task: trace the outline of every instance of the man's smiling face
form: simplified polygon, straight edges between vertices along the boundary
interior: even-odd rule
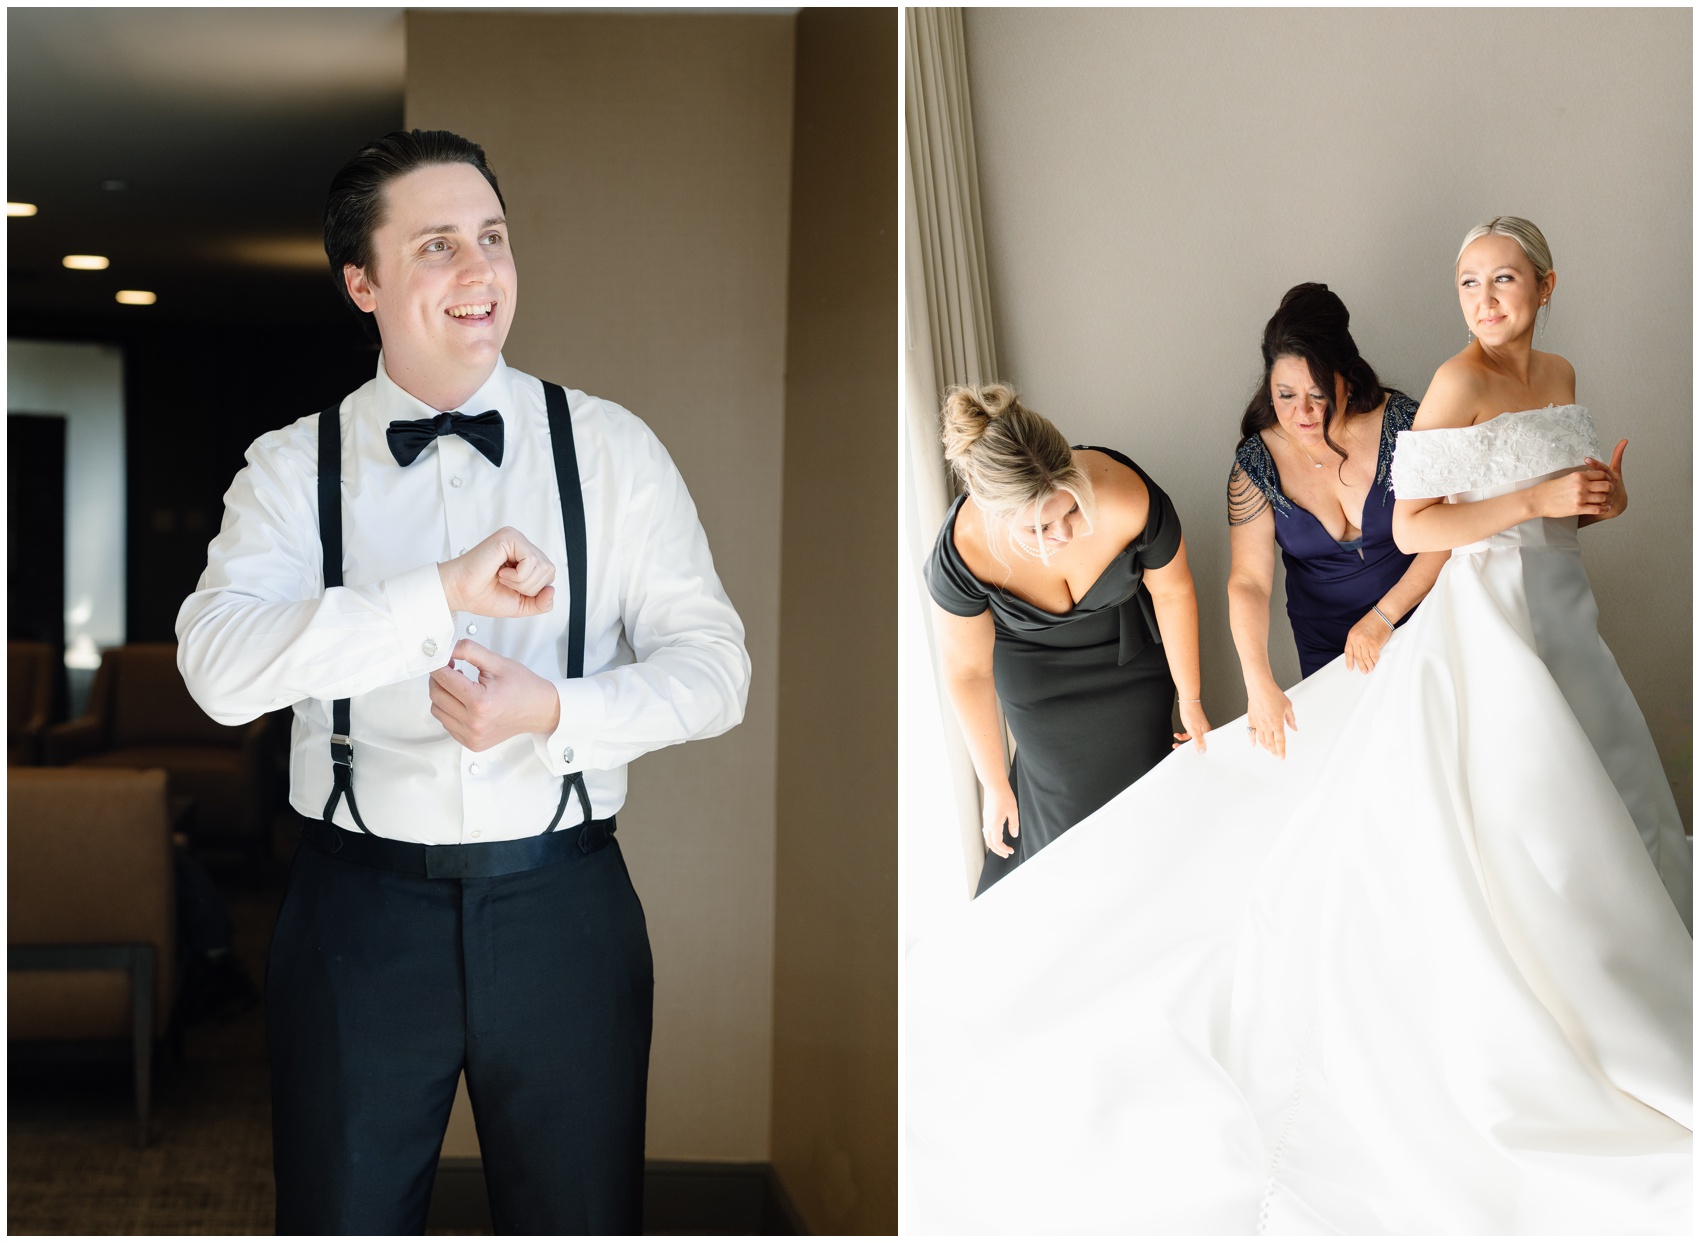
[[[517,278],[502,207],[488,181],[469,163],[424,166],[390,181],[383,187],[381,221],[372,234],[370,268],[345,267],[344,276],[355,305],[374,314],[384,348],[386,371],[399,386],[436,409],[451,409],[469,397],[492,372],[511,326],[517,292]]]

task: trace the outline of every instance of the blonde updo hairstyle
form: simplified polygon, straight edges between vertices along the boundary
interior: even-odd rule
[[[955,386],[946,391],[941,419],[944,454],[966,491],[987,519],[988,543],[997,557],[994,534],[1005,534],[1028,555],[1049,561],[1037,524],[1038,509],[1059,492],[1071,494],[1090,533],[1096,509],[1090,481],[1074,460],[1068,442],[1050,421],[1020,404],[1016,391],[1008,384],[992,383],[973,387]],[[1017,526],[1023,517],[1031,518],[1033,527]],[[1025,542],[1030,529],[1033,544]]]
[[[1455,269],[1465,250],[1475,241],[1490,235],[1507,236],[1516,241],[1534,268],[1538,283],[1544,280],[1553,270],[1552,254],[1545,236],[1534,223],[1524,218],[1513,216],[1496,216],[1472,228],[1465,236],[1455,261]],[[1541,313],[1550,314],[1550,306],[1543,305]]]

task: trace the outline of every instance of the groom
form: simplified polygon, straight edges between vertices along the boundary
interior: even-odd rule
[[[179,666],[197,701],[224,724],[294,705],[291,800],[304,825],[267,965],[278,1233],[421,1233],[446,1121],[463,1070],[475,1114],[495,1224],[500,1233],[637,1233],[653,972],[643,915],[613,836],[629,761],[652,749],[724,732],[742,719],[750,669],[740,621],[720,586],[690,495],[665,450],[643,423],[617,405],[509,369],[500,355],[515,314],[518,280],[502,196],[481,147],[445,130],[390,134],[362,148],[333,179],[325,215],[325,249],[345,300],[373,322],[383,345],[375,378],[325,411],[258,439],[231,488],[204,576],[178,615]]]

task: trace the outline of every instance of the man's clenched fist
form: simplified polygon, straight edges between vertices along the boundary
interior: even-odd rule
[[[553,605],[555,568],[550,560],[516,529],[505,526],[465,553],[438,566],[450,612],[467,612],[486,617],[526,617],[550,611]]]

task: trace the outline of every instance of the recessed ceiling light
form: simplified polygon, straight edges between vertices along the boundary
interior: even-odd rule
[[[64,256],[62,260],[63,266],[68,269],[79,270],[105,270],[109,265],[109,260],[106,256],[94,255],[80,255],[74,254]]]
[[[283,235],[250,237],[239,239],[221,248],[223,257],[233,258],[241,263],[270,268],[324,271],[327,262],[322,235],[306,234],[294,236]]]
[[[137,290],[121,290],[116,292],[116,301],[121,304],[142,306],[153,305],[157,300],[157,296],[153,291]]]
[[[37,214],[37,207],[34,203],[12,202],[8,201],[7,206],[7,217],[29,217]]]

